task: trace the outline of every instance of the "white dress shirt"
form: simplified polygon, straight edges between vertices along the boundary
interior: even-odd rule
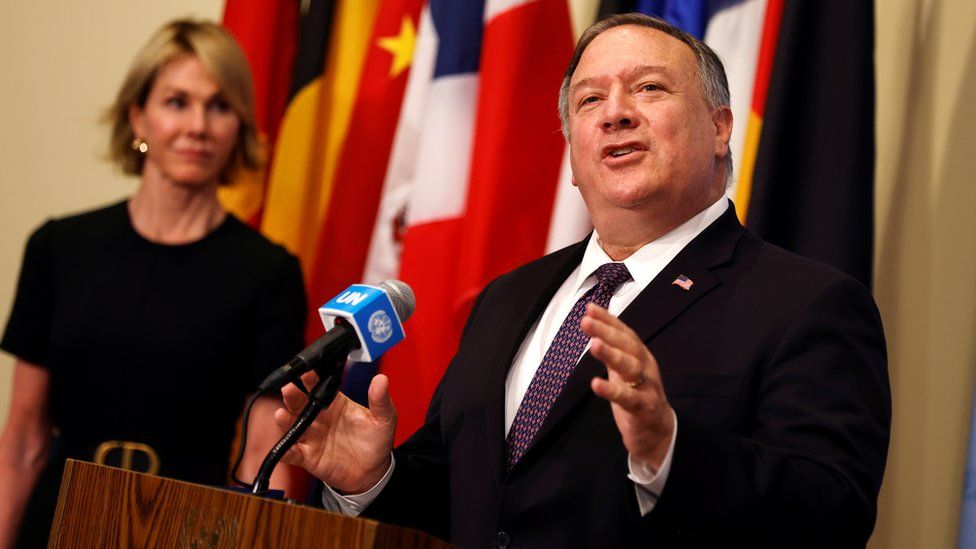
[[[531,328],[516,355],[507,377],[505,387],[505,432],[507,436],[519,406],[534,375],[563,322],[578,299],[596,284],[595,272],[598,267],[612,261],[602,248],[598,234],[595,230],[589,240],[581,263],[567,278],[554,295],[541,317]],[[611,298],[607,310],[617,317],[645,288],[681,250],[727,210],[729,203],[724,194],[719,200],[670,232],[647,244],[622,261],[630,272],[632,279],[620,285]],[[635,483],[635,491],[642,515],[649,513],[653,508],[667,480],[677,434],[677,418],[670,447],[659,471],[628,458],[629,470],[628,478]],[[380,482],[366,493],[354,495],[340,495],[329,488],[323,492],[323,503],[327,509],[355,516],[377,497],[390,478],[395,462],[390,467]]]

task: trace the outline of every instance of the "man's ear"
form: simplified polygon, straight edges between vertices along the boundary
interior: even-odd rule
[[[726,157],[729,153],[729,145],[733,124],[733,117],[732,112],[729,106],[719,106],[712,110],[712,119],[716,129],[715,140],[715,153],[717,157]]]

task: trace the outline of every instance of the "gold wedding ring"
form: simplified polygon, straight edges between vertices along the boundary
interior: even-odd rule
[[[628,387],[632,388],[636,388],[640,386],[645,383],[647,379],[643,372],[642,372],[640,377],[641,378],[635,381],[629,381],[625,382]]]

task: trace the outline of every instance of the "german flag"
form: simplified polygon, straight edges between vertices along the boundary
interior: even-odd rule
[[[826,262],[855,277],[870,288],[873,245],[874,114],[874,40],[873,3],[868,0],[832,0],[823,2],[784,2],[750,197],[747,226],[762,238],[797,253]]]

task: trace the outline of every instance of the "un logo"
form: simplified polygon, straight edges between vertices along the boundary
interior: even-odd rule
[[[373,313],[368,320],[367,327],[369,333],[374,342],[379,343],[383,343],[390,339],[393,334],[393,327],[392,318],[384,311],[380,310]]]

